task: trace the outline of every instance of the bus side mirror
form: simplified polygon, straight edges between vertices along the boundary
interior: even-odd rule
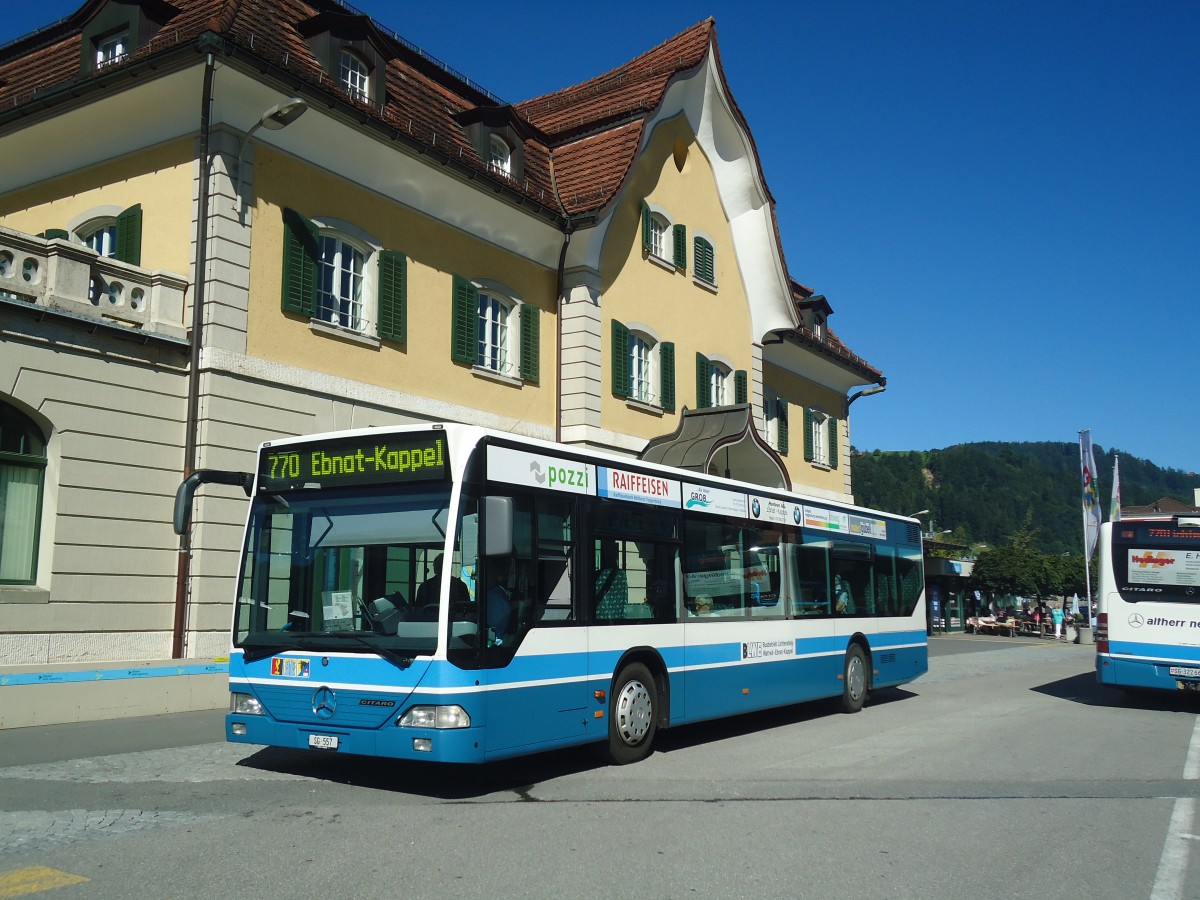
[[[483,502],[484,532],[482,536],[482,555],[487,556],[511,556],[513,545],[513,497],[485,496]]]
[[[177,490],[174,508],[173,523],[174,530],[177,535],[183,535],[189,525],[193,498],[200,485],[206,483],[215,483],[241,486],[246,494],[250,496],[253,478],[250,474],[230,471],[201,469],[194,472],[181,484]]]

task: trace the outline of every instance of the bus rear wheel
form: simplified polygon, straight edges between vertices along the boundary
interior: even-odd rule
[[[612,763],[623,765],[639,761],[649,755],[657,724],[657,685],[648,668],[641,663],[632,663],[621,670],[614,683],[610,699],[607,756]]]
[[[857,644],[851,644],[846,653],[844,665],[843,692],[841,703],[842,710],[847,713],[857,713],[863,708],[868,694],[868,672],[866,659],[863,649]]]

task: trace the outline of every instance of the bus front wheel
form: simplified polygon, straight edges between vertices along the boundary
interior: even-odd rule
[[[623,765],[639,761],[648,755],[656,732],[658,699],[656,682],[647,667],[639,663],[633,663],[622,669],[614,683],[610,699],[607,756],[612,763]]]
[[[842,710],[847,713],[857,713],[863,708],[868,692],[868,672],[866,659],[863,649],[858,644],[851,644],[846,653],[844,665],[843,691],[841,703]]]

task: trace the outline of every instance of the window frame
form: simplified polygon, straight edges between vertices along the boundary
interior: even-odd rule
[[[34,484],[36,495],[31,513],[32,534],[27,534],[28,539],[29,555],[25,562],[28,578],[7,578],[3,576],[3,533],[0,529],[0,587],[24,587],[36,584],[38,575],[43,513],[45,502],[45,481],[48,464],[48,439],[43,428],[30,416],[13,404],[0,397],[0,425],[22,431],[20,448],[16,451],[0,449],[0,470],[16,469],[36,470],[36,482],[25,482]],[[22,452],[25,444],[30,438],[39,445],[28,452]],[[14,518],[6,514],[0,517],[5,522],[11,524]],[[0,513],[7,513],[6,508],[0,508]],[[27,529],[30,523],[23,523]]]
[[[487,137],[487,145],[488,151],[487,164],[489,171],[507,178],[513,178],[513,148],[506,138],[497,132],[491,132]]]
[[[368,273],[375,250],[369,246],[365,250],[359,242],[348,237],[342,229],[321,228],[318,241],[316,294],[313,318],[327,325],[361,335],[368,334],[377,319],[377,312],[370,309],[364,298],[370,296],[367,289]],[[344,282],[348,277],[351,283],[350,296],[346,296]],[[326,297],[336,300],[338,310],[325,302]],[[347,267],[345,257],[349,253],[351,265]],[[354,261],[358,261],[358,270],[354,271]],[[332,253],[327,254],[327,246],[332,246]],[[329,291],[325,289],[328,274]],[[341,310],[348,305],[348,311]]]
[[[400,252],[384,248],[378,240],[357,226],[332,217],[318,216],[309,219],[294,209],[284,208],[283,213],[284,247],[282,257],[281,306],[284,313],[307,317],[311,329],[374,345],[383,340],[398,343],[406,343],[407,297],[407,257]],[[323,238],[335,240],[362,253],[364,257],[360,284],[361,328],[355,329],[322,317],[320,305]]]
[[[105,67],[121,61],[128,57],[131,51],[131,28],[125,27],[93,39],[94,57],[94,67],[97,72]],[[114,48],[116,52],[105,52]]]
[[[513,299],[496,290],[477,286],[476,346],[474,367],[505,378],[513,378],[514,358],[519,357],[519,329],[512,328],[512,321],[517,304]]]
[[[712,239],[704,232],[697,231],[693,233],[692,246],[692,270],[693,282],[703,288],[714,291],[718,288],[716,276],[715,249]]]
[[[373,69],[369,62],[360,54],[346,45],[338,47],[338,84],[354,100],[365,103],[373,103]]]
[[[453,308],[451,331],[451,360],[470,367],[473,373],[515,385],[540,383],[540,309],[537,305],[525,302],[521,295],[502,283],[485,278],[469,279],[456,274],[453,278],[452,300]],[[508,362],[502,369],[488,364],[480,343],[480,329],[485,323],[482,313],[485,298],[492,301],[491,308],[506,310],[505,349]]]
[[[673,412],[675,408],[675,346],[673,342],[663,340],[655,330],[640,322],[623,323],[613,318],[611,325],[612,392],[640,409]],[[647,350],[644,369],[638,382],[635,355],[639,344]],[[637,391],[639,383],[645,388]]]
[[[676,222],[666,210],[657,204],[642,200],[641,211],[642,252],[645,259],[671,272],[686,272],[687,242],[686,227]]]
[[[838,468],[838,430],[840,426],[838,418],[817,407],[805,407],[804,459],[816,467],[832,470]]]

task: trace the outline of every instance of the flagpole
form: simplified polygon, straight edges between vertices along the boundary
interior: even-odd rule
[[[1092,554],[1087,552],[1087,504],[1081,509],[1084,514],[1084,586],[1087,590],[1087,617],[1091,620],[1092,614]],[[1082,472],[1087,472],[1087,461],[1084,457],[1084,432],[1079,432],[1079,467]]]

